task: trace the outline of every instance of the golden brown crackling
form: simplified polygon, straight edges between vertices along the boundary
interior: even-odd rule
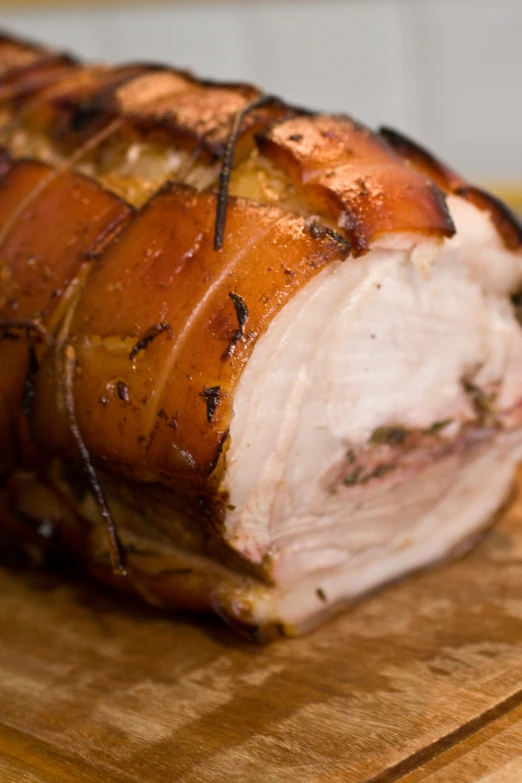
[[[342,221],[357,253],[362,252],[384,231],[405,231],[437,236],[450,236],[453,228],[438,187],[455,192],[457,188],[466,186],[465,195],[481,208],[489,211],[506,243],[511,248],[519,246],[521,230],[517,219],[487,194],[470,187],[457,175],[424,150],[395,132],[385,129],[378,135],[347,117],[312,115],[277,102],[251,113],[245,119],[236,150],[236,164],[244,160],[252,149],[252,134],[258,131],[260,148],[300,186],[309,204],[309,214],[319,212],[323,217]],[[64,65],[64,81],[38,92],[32,128],[47,134],[57,149],[54,153],[70,154],[105,124],[117,119],[130,130],[208,160],[222,155],[228,130],[233,117],[261,93],[257,88],[242,84],[222,84],[199,80],[187,73],[139,63],[116,68],[80,67],[72,70]],[[4,38],[0,50],[12,66],[21,57],[37,63],[53,54],[41,48]],[[427,176],[432,184],[414,176],[414,172]],[[128,145],[134,140],[132,132],[126,136]]]
[[[103,427],[92,429],[92,449],[122,469],[162,475],[209,474],[226,437],[234,382],[258,334],[297,287],[324,265],[324,258],[345,256],[347,250],[329,236],[318,237],[304,231],[305,220],[269,208],[232,199],[224,252],[216,255],[209,247],[216,196],[178,187],[165,189],[148,204],[119,243],[103,257],[78,306],[72,332],[81,368],[85,353],[93,368],[123,361],[126,367],[114,375],[132,388],[126,377],[129,348],[156,324],[169,324],[135,361],[143,367],[128,401],[118,399],[118,404],[134,401],[132,416],[115,417],[113,444],[127,429],[120,448],[103,446]],[[295,195],[282,182],[272,201],[276,208],[279,200],[308,215],[319,214],[329,226],[339,223],[342,231],[351,238],[356,252],[363,252],[381,233],[397,231],[439,236],[452,234],[453,228],[438,188],[407,166],[386,141],[346,117],[308,115],[275,102],[245,117],[244,135],[261,128],[257,141],[260,150],[293,184]],[[73,151],[112,118],[171,134],[170,139],[196,153],[203,146],[219,157],[233,117],[261,93],[255,87],[200,82],[188,74],[137,64],[118,68],[81,67],[66,79],[43,90],[31,104],[31,123]],[[140,254],[156,244],[163,261],[153,267],[167,278],[181,264],[178,280],[187,280],[169,303],[157,281],[148,280],[154,291],[130,324],[118,322],[130,314],[122,300],[118,318],[112,316],[119,289],[127,291],[129,301],[135,286],[128,264],[143,264]],[[294,248],[309,256],[305,276],[287,264],[281,279],[272,273],[259,280],[245,261],[255,256],[255,243],[240,262],[234,259],[262,228],[293,256]],[[85,415],[105,421],[109,414],[99,413],[97,400],[108,396],[107,410],[111,409],[114,380],[94,371],[92,386],[84,397]],[[188,292],[196,289],[214,305],[201,333],[184,328],[193,303]],[[207,271],[197,282],[191,272],[167,246],[177,243]],[[248,302],[250,323],[237,341],[237,318],[231,292]],[[227,279],[227,290],[213,283],[223,263],[241,270],[241,277]],[[110,262],[111,296],[96,289],[95,281]],[[169,348],[176,342],[183,333],[183,346],[174,363],[179,375],[173,376]],[[214,353],[200,363],[197,341],[206,339]],[[153,412],[168,409],[167,420],[179,422],[172,447],[172,429]],[[256,311],[249,301],[258,294],[264,297],[265,309]],[[316,253],[321,241],[335,250]],[[119,360],[114,345],[119,338],[122,342]],[[154,224],[154,214],[163,214],[162,223]],[[233,187],[240,193],[239,171]],[[149,402],[158,394],[164,405]],[[241,287],[251,274],[253,286]],[[83,369],[82,384],[87,384],[88,371]],[[161,388],[154,388],[155,378],[162,378]],[[95,317],[101,302],[105,311]],[[120,270],[118,279],[111,268]],[[162,205],[169,203],[168,215]]]
[[[119,88],[134,80],[146,71],[146,66],[131,65],[114,68],[88,69],[82,74],[82,84],[74,75],[68,83],[51,94],[47,101],[48,116],[47,128],[52,140],[64,150],[73,153],[75,149],[115,118],[115,113],[109,110],[114,92]]]
[[[320,115],[312,117],[297,117],[277,124],[266,133],[258,137],[259,150],[290,176],[295,184],[302,189],[312,209],[337,221],[346,232],[356,252],[365,252],[373,240],[388,232],[395,232],[442,236],[451,236],[455,230],[443,196],[436,185],[404,165],[388,144],[368,129],[348,118],[337,116]]]
[[[262,94],[258,89],[249,85],[201,82],[185,72],[161,70],[152,67],[149,71],[139,75],[120,88],[96,97],[95,101],[101,111],[124,118],[126,126],[141,133],[144,138],[158,138],[181,149],[193,152],[198,156],[215,159],[222,155],[231,123],[236,115]],[[255,132],[264,128],[271,122],[289,114],[294,111],[279,102],[274,102],[271,106],[256,109],[246,116],[241,129],[237,158],[241,159],[254,147],[252,137]]]
[[[24,369],[18,370],[21,350],[27,361],[27,346],[20,347],[17,340],[6,339],[5,333],[0,341],[0,359],[2,366],[0,377],[0,426],[2,434],[2,442],[0,450],[0,475],[13,465],[15,457],[15,419],[23,395]],[[13,170],[8,157],[3,154],[2,159],[3,170],[0,191],[0,225],[6,221],[17,206],[48,173],[48,166],[38,162],[26,162]],[[13,277],[12,264],[6,263],[2,255],[0,270],[0,319],[13,318],[13,313],[16,309],[19,284]]]
[[[74,345],[80,369],[75,384],[79,425],[93,457],[128,476],[203,489],[227,438],[235,386],[258,337],[287,300],[327,264],[346,257],[346,246],[329,237],[314,238],[307,229],[305,220],[276,209],[231,198],[226,244],[220,253],[212,249],[216,196],[184,186],[167,186],[147,204],[96,264],[76,306],[67,340]],[[35,421],[39,437],[62,451],[67,449],[66,430],[59,409],[48,415],[53,405],[50,389],[59,383],[50,358],[43,370],[40,399],[37,394]],[[136,354],[132,349],[148,331],[158,323],[169,325]],[[238,315],[231,292],[239,295],[249,311],[238,340]],[[217,402],[210,416],[205,390],[218,388]],[[122,401],[116,391],[119,379],[128,386],[128,400]]]
[[[24,106],[22,88],[18,85],[19,98],[25,125],[34,133],[46,134],[58,153],[67,155],[103,127],[116,119],[121,124],[121,132],[129,138],[135,137],[160,141],[164,145],[191,152],[202,160],[213,161],[222,154],[231,122],[236,114],[262,93],[258,89],[247,85],[206,84],[198,81],[187,73],[138,64],[119,68],[93,67],[70,68],[63,73],[63,80],[31,93],[32,103]],[[270,122],[294,111],[277,101],[273,106],[256,109],[245,118],[237,147],[237,158],[242,160],[253,147],[252,135],[267,126]]]
[[[258,89],[249,85],[201,82],[186,72],[139,63],[118,67],[85,66],[74,68],[71,62],[69,69],[64,70],[62,80],[48,89],[44,80],[40,94],[29,108],[32,129],[49,134],[53,141],[67,151],[105,124],[116,118],[147,135],[150,133],[182,148],[209,154],[213,157],[221,152],[231,120],[235,113],[260,94]],[[246,120],[243,135],[251,128],[252,132],[264,125],[259,119],[267,116],[266,112],[254,114]],[[25,90],[18,79],[17,90],[19,97],[36,90]],[[275,118],[281,113],[273,112]]]
[[[15,157],[37,156],[41,159],[51,159],[56,163],[60,157],[70,155],[71,148],[76,149],[84,142],[87,134],[85,126],[75,127],[76,122],[75,113],[82,120],[82,107],[94,92],[105,88],[108,83],[114,83],[117,78],[107,66],[86,67],[71,65],[59,77],[31,90],[32,81],[30,74],[16,83],[17,91],[14,102],[9,100],[9,96],[5,99],[3,108],[9,106],[11,110],[9,120],[1,129],[3,140]],[[89,118],[95,131],[107,121],[92,113]]]
[[[38,60],[46,58],[48,54],[47,50],[41,47],[18,40],[12,38],[1,33],[0,38],[0,83],[4,76],[11,71],[23,68],[36,63]]]
[[[66,55],[50,55],[26,66],[8,71],[0,82],[0,101],[12,101],[14,108],[29,97],[54,83],[58,82],[76,72],[79,67],[72,58]]]
[[[202,529],[219,524],[219,509],[226,500],[216,492],[228,445],[228,432],[235,388],[256,341],[292,295],[329,263],[346,258],[347,242],[322,228],[339,226],[359,254],[384,232],[403,232],[442,237],[454,233],[438,184],[414,168],[383,139],[345,117],[309,115],[275,101],[245,116],[234,158],[233,193],[254,194],[253,200],[230,198],[224,246],[218,253],[212,249],[216,194],[172,183],[155,195],[135,217],[123,201],[114,199],[115,217],[89,242],[85,233],[96,221],[102,198],[110,198],[99,185],[100,170],[92,166],[92,179],[80,178],[84,229],[67,198],[79,175],[73,169],[102,127],[116,130],[102,142],[130,144],[130,138],[158,139],[167,149],[212,161],[221,159],[232,122],[261,93],[253,86],[204,83],[184,73],[134,63],[120,68],[65,66],[64,78],[23,93],[35,69],[28,65],[25,77],[17,79],[18,100],[14,108],[20,139],[9,138],[13,151],[22,156],[33,134],[41,139],[55,167],[45,189],[16,218],[8,234],[8,290],[19,284],[28,318],[41,311],[54,336],[63,327],[53,350],[41,351],[32,421],[40,445],[49,453],[75,456],[63,407],[64,347],[69,344],[74,350],[76,373],[72,380],[77,423],[95,463],[116,475],[191,493]],[[23,375],[9,387],[7,398],[18,382],[17,403],[6,405],[2,414],[10,417],[19,404]],[[40,274],[35,279],[20,259],[31,253]],[[17,443],[25,456],[30,446],[27,426]],[[67,293],[51,297],[49,286],[52,278]],[[128,224],[115,243],[110,240],[127,219]],[[253,183],[262,169],[265,180],[257,190]],[[9,205],[16,205],[15,191],[8,189]],[[99,258],[89,266],[81,262],[94,254]],[[256,200],[262,190],[271,206]],[[242,177],[248,173],[249,185],[242,190]],[[17,240],[24,251],[16,255]]]
[[[149,111],[158,103],[178,93],[193,89],[195,85],[193,78],[186,73],[173,70],[154,68],[147,68],[144,72],[138,75],[133,79],[119,86],[106,96],[105,106],[108,112],[121,113],[126,116],[138,116],[143,112]]]
[[[199,87],[196,91],[181,93],[156,106],[153,115],[148,117],[148,122],[156,123],[165,130],[182,146],[194,149],[199,147],[217,157],[222,155],[230,126],[236,114],[262,94],[258,89],[245,86],[213,86]],[[254,111],[246,117],[242,129],[243,137],[265,126],[269,118],[278,116],[277,110],[264,108]]]
[[[49,159],[70,155],[103,127],[116,119],[120,124],[120,132],[129,144],[138,137],[185,150],[208,163],[222,155],[231,121],[236,114],[261,94],[257,88],[243,84],[223,84],[199,81],[188,73],[138,63],[116,68],[90,66],[64,68],[61,81],[55,82],[47,73],[40,90],[36,85],[30,87],[29,75],[26,91],[21,83],[17,83],[18,105],[24,128],[32,134],[47,136],[49,151],[42,145],[42,153]],[[253,147],[252,134],[266,127],[272,121],[293,112],[279,101],[270,106],[253,111],[245,117],[236,149],[237,160],[243,160]],[[16,154],[23,154],[23,137],[21,146],[16,148]],[[31,99],[27,106],[28,95]]]
[[[508,249],[516,250],[522,246],[522,222],[502,201],[486,191],[472,185],[449,167],[437,159],[422,146],[394,130],[387,128],[380,128],[380,134],[410,166],[432,180],[444,191],[453,193],[467,200],[482,210],[489,212],[494,224]]]
[[[14,208],[43,183],[44,187],[37,197],[22,211],[0,246],[0,320],[20,322],[35,319],[45,328],[53,329],[70,304],[71,287],[83,264],[105,244],[131,215],[133,211],[115,196],[104,191],[94,182],[72,171],[65,171],[46,181],[53,169],[46,164],[35,161],[18,160],[14,162],[2,179],[0,191],[0,223],[4,224]],[[23,331],[14,334],[20,339],[8,339],[0,343],[0,360],[2,365],[0,392],[3,402],[0,425],[3,436],[2,449],[9,450],[7,432],[20,425],[18,419],[28,371],[28,349],[26,336]],[[38,340],[36,348],[39,360],[47,347]],[[23,442],[27,440],[28,434],[23,426]]]
[[[2,130],[6,142],[16,156],[23,156],[32,153],[56,163],[73,155],[78,156],[83,146],[95,138],[100,131],[116,119],[120,125],[124,118],[115,117],[115,112],[108,110],[114,91],[147,70],[146,66],[131,65],[114,68],[106,66],[83,67],[72,64],[63,66],[58,78],[46,78],[43,84],[32,87],[30,74],[27,79],[27,91],[23,79],[17,82],[17,91],[9,124]]]
[[[179,188],[167,188],[147,205],[119,243],[102,258],[79,303],[72,331],[86,392],[79,410],[88,418],[92,451],[132,474],[168,476],[211,473],[226,437],[231,410],[233,386],[258,334],[297,287],[325,264],[324,258],[346,256],[347,249],[327,235],[320,239],[305,232],[306,220],[254,204],[233,200],[224,251],[217,255],[207,247],[212,229],[215,195]],[[381,233],[395,231],[447,235],[454,231],[438,189],[407,167],[387,143],[364,127],[344,117],[307,115],[276,102],[246,116],[243,134],[262,128],[257,140],[260,151],[294,183],[295,197],[283,183],[272,202],[290,203],[306,215],[319,213],[330,226],[337,221],[360,253]],[[220,155],[233,117],[261,93],[255,87],[200,82],[186,74],[138,64],[117,68],[81,67],[62,82],[43,90],[33,104],[32,122],[72,151],[110,118],[170,133],[180,147],[204,148]],[[139,294],[127,264],[132,262],[139,268],[145,250],[157,245],[163,261],[153,267],[170,280],[173,268],[181,267],[176,281],[187,279],[168,303],[158,281],[150,280],[152,296],[144,298],[143,312],[132,313],[131,323],[119,323],[130,315],[124,301],[115,307],[119,289],[126,291],[126,301]],[[262,228],[291,253],[309,254],[305,275],[280,261],[279,278],[273,273],[258,281],[245,260],[255,256],[255,244],[240,263],[234,259]],[[132,415],[114,415],[112,446],[107,446],[105,424],[97,432],[92,421],[105,422],[113,412],[112,397],[119,380],[129,386],[129,400],[116,399],[118,404],[133,404]],[[169,326],[134,360],[141,368],[132,386],[127,379],[129,348],[153,327],[165,323]],[[207,294],[214,309],[187,331],[186,321],[194,306],[188,291],[198,291],[199,300]],[[231,292],[248,302],[250,322],[237,340],[237,318]],[[169,246],[176,244],[207,271],[198,280]],[[208,292],[222,264],[237,268],[242,274]],[[97,275],[108,269],[110,296],[96,288]],[[94,371],[88,389],[88,371],[83,367],[84,353]],[[249,302],[263,295],[264,308],[257,311]],[[209,343],[203,364],[197,340]],[[171,343],[179,353],[174,362],[168,358]],[[107,364],[117,381],[99,372]],[[334,250],[317,254],[321,242]],[[166,419],[154,416],[158,410],[170,411]],[[174,437],[167,421],[178,422]],[[241,289],[250,274],[255,284]],[[237,192],[241,192],[241,182],[233,182]],[[119,354],[115,347],[118,338],[122,344]],[[161,222],[154,222],[154,214],[162,215]],[[156,379],[161,378],[161,388],[155,388]]]

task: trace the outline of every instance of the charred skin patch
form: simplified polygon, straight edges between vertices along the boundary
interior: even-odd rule
[[[352,246],[350,242],[338,232],[321,222],[321,219],[317,216],[313,216],[308,218],[305,224],[305,228],[314,239],[321,239],[325,237],[330,238],[339,243],[345,248],[347,254],[351,253]]]
[[[230,291],[229,296],[233,303],[237,318],[239,327],[239,337],[243,336],[244,332],[244,328],[247,322],[249,314],[247,305],[244,300],[239,294]]]
[[[210,423],[221,401],[222,397],[221,386],[214,386],[212,387],[205,387],[201,394],[206,403],[207,417],[208,422]]]
[[[142,338],[135,343],[129,354],[129,359],[133,362],[140,352],[145,350],[150,344],[154,340],[163,332],[169,332],[169,336],[172,337],[172,331],[169,323],[165,322],[158,322],[147,329]]]
[[[167,412],[166,412],[164,408],[160,408],[157,414],[157,417],[166,422],[167,426],[174,430],[178,429],[178,424],[177,420],[175,416],[169,416]]]
[[[94,99],[77,105],[71,113],[69,120],[70,127],[73,132],[82,133],[99,125],[101,119],[103,121],[103,113],[99,105]]]
[[[236,344],[244,337],[245,333],[244,329],[249,317],[249,313],[248,308],[243,298],[238,294],[234,292],[229,292],[229,296],[232,301],[238,323],[238,328],[231,337],[229,346],[223,354],[223,358],[226,359],[230,357],[234,352]]]

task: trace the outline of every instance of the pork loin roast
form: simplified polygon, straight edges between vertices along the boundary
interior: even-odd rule
[[[4,547],[21,548],[35,556],[59,550],[97,576],[161,605],[215,613],[258,639],[273,630],[298,634],[371,589],[467,547],[490,520],[508,492],[522,448],[522,341],[517,294],[522,288],[522,226],[503,203],[468,183],[410,140],[387,128],[375,133],[347,116],[308,113],[250,86],[200,81],[187,73],[152,65],[84,66],[72,58],[2,36],[0,43],[0,414],[1,535]]]

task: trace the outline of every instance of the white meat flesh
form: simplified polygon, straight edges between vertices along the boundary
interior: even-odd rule
[[[225,534],[230,545],[249,560],[268,565],[275,586],[267,606],[257,605],[260,622],[264,613],[301,630],[317,612],[324,612],[398,576],[447,556],[486,524],[509,490],[517,460],[521,457],[522,332],[509,297],[522,285],[522,256],[505,250],[487,214],[453,195],[447,199],[458,233],[439,244],[427,239],[416,245],[407,237],[381,240],[367,255],[328,267],[295,296],[277,316],[255,348],[237,389],[225,488],[229,491],[231,507]]]

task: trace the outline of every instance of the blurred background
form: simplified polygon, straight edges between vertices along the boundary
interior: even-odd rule
[[[393,126],[422,141],[470,177],[493,187],[516,202],[522,199],[522,0],[260,0],[172,0],[168,2],[140,2],[72,0],[0,0],[1,27],[92,58],[114,61],[125,59],[151,59],[189,68],[211,78],[252,81],[293,101],[313,108],[347,112],[373,126],[382,123]]]

